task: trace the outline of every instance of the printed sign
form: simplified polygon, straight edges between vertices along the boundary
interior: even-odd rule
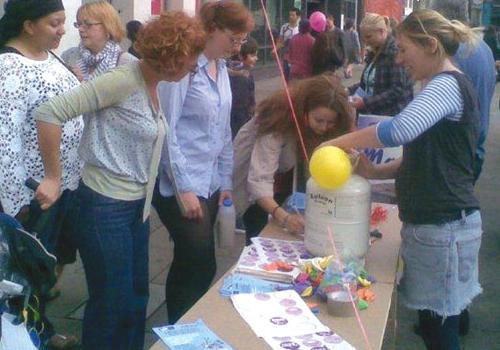
[[[383,148],[366,148],[364,152],[368,158],[375,164],[382,164],[387,163],[398,158],[402,157],[403,148],[400,145],[399,147]],[[391,117],[386,116],[374,115],[359,114],[358,121],[358,130],[378,123]]]

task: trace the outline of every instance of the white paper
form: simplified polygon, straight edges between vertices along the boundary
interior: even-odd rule
[[[27,331],[24,323],[15,326],[12,322],[16,316],[6,313],[2,314],[1,322],[2,336],[0,340],[0,350],[37,350],[32,341]]]
[[[328,327],[322,324],[311,311],[299,295],[293,290],[275,292],[233,295],[231,298],[236,309],[256,334],[259,337],[279,337],[299,335],[307,333],[324,332],[329,331]]]
[[[360,87],[358,87],[355,91],[353,95],[356,96],[361,97],[359,98],[363,98],[369,95],[365,92],[365,90]]]

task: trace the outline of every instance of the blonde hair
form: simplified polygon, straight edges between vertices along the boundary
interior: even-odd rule
[[[412,12],[400,25],[397,29],[397,35],[403,35],[412,41],[422,46],[428,46],[430,38],[437,40],[437,50],[436,55],[441,59],[447,56],[453,56],[458,50],[460,43],[466,43],[471,50],[478,42],[478,36],[471,28],[459,21],[455,20],[449,20],[439,13],[433,10],[424,9]]]
[[[111,40],[120,43],[125,36],[126,32],[123,24],[116,9],[107,1],[97,1],[95,2],[91,2],[80,6],[77,12],[77,18],[86,19],[94,19],[103,25]]]
[[[364,18],[363,19],[360,24],[360,29],[365,30],[373,30],[382,29],[388,31],[390,31],[390,25],[389,18],[375,13],[366,13]]]

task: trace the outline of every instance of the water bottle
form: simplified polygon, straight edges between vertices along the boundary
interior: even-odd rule
[[[236,214],[234,206],[232,200],[227,198],[228,199],[224,199],[223,204],[219,209],[218,216],[218,240],[220,248],[231,248],[234,244],[234,240],[236,224]]]

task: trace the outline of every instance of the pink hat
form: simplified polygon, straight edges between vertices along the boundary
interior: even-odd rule
[[[315,11],[310,15],[309,19],[311,27],[314,31],[319,32],[324,32],[326,28],[326,15],[319,11]]]

